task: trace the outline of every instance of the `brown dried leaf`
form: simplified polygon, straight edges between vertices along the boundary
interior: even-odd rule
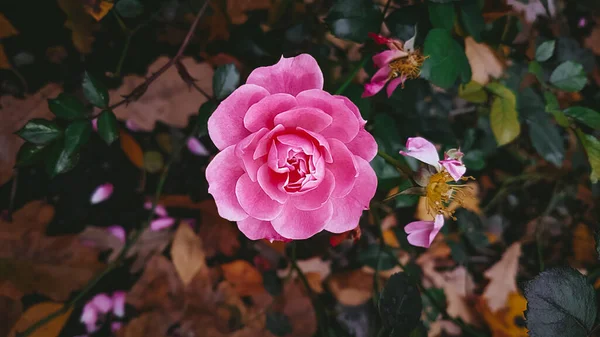
[[[205,260],[205,256],[201,239],[196,234],[187,223],[181,223],[175,234],[171,249],[171,255],[174,266],[178,273],[184,285],[187,286],[201,269],[207,268]]]
[[[4,323],[0,325],[0,336],[7,336],[10,330],[18,320],[21,315],[23,307],[20,299],[16,299],[5,296],[0,296],[0,322]]]
[[[524,321],[525,317],[523,312],[527,309],[527,301],[519,292],[513,292],[509,294],[507,304],[505,308],[495,311],[491,310],[488,306],[488,302],[483,298],[479,298],[476,304],[477,311],[480,313],[487,324],[492,333],[492,337],[528,337],[527,330],[523,325],[517,325],[518,321]]]
[[[96,25],[93,18],[86,11],[84,7],[84,2],[80,0],[57,0],[60,7],[66,15],[67,19],[64,25],[72,31],[72,39],[73,43],[79,52],[83,54],[91,53],[91,48],[94,41],[93,32],[95,29]]]
[[[571,261],[571,265],[576,268],[580,268],[595,263],[597,260],[596,243],[592,232],[586,224],[582,223],[578,223],[575,227],[572,240],[573,254]]]
[[[491,78],[498,78],[504,73],[504,65],[489,46],[485,44],[476,42],[471,36],[465,38],[465,51],[472,70],[472,79],[470,79],[483,85],[487,84]]]
[[[166,336],[169,328],[173,322],[169,315],[165,313],[157,311],[153,311],[151,312],[145,313],[133,319],[124,327],[118,330],[117,337],[162,337]]]
[[[252,265],[248,262],[244,260],[237,260],[230,263],[221,265],[224,277],[233,287],[239,296],[250,296],[264,291],[262,274]]]
[[[13,328],[8,337],[15,337],[17,332],[22,332],[48,315],[62,308],[62,303],[42,302],[31,307],[25,311]],[[71,308],[65,313],[56,317],[38,329],[33,333],[28,336],[32,337],[57,337],[67,321],[73,309]]]
[[[310,298],[306,295],[305,290],[299,280],[295,280],[285,285],[283,293],[284,302],[282,312],[288,317],[292,327],[292,333],[286,336],[291,337],[300,337],[313,336],[317,329],[317,324],[316,315]]]
[[[371,299],[373,290],[373,274],[368,273],[360,269],[347,272],[337,273],[329,277],[328,284],[329,288],[337,301],[344,305],[351,306],[357,306],[365,303]]]
[[[137,100],[121,106],[113,110],[120,120],[131,120],[140,130],[147,131],[153,130],[156,122],[160,121],[169,125],[181,128],[187,126],[189,117],[197,113],[198,109],[207,99],[193,88],[189,87],[181,78],[175,66],[171,67],[149,86],[144,94]],[[208,93],[212,94],[212,81],[213,69],[208,63],[198,63],[190,56],[179,61],[187,68],[190,75],[198,80],[197,85]],[[129,95],[136,87],[145,81],[144,77],[130,75],[123,78],[123,84],[119,89],[110,91],[110,104],[114,104],[121,100],[123,96]],[[169,58],[164,56],[158,58],[148,69],[146,77],[149,77],[165,64],[169,62]]]
[[[490,280],[490,282],[485,289],[482,296],[487,300],[488,306],[491,311],[495,312],[502,308],[504,308],[507,303],[510,293],[517,292],[516,278],[519,264],[519,258],[521,254],[521,242],[515,242],[506,250],[500,260],[484,273],[484,276]]]

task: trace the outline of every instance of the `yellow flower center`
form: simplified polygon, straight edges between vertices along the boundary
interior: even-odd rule
[[[462,206],[466,199],[473,198],[469,185],[457,185],[451,175],[446,171],[442,171],[432,175],[426,187],[427,212],[434,217],[439,214],[450,217],[455,220],[454,211],[449,209],[450,203],[453,201],[457,202],[459,206]],[[472,177],[462,177],[461,180],[465,181],[470,180],[476,180]]]
[[[391,79],[399,77],[404,76],[408,79],[415,79],[419,77],[422,64],[427,57],[422,56],[418,51],[414,51],[409,53],[406,57],[399,58],[393,61],[389,65],[391,71],[389,77]]]

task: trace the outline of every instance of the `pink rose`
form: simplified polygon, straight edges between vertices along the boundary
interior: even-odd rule
[[[213,142],[221,151],[210,163],[206,171],[209,189],[214,198],[220,215],[226,219],[237,222],[239,229],[251,240],[263,239],[278,240],[306,239],[323,230],[335,233],[349,231],[356,227],[363,210],[367,208],[376,191],[377,177],[368,162],[376,156],[377,146],[373,138],[364,128],[365,122],[361,117],[358,109],[348,98],[323,92],[323,75],[315,59],[309,55],[304,54],[291,58],[282,58],[273,66],[257,68],[250,75],[247,81],[220,104],[208,121],[208,131]]]

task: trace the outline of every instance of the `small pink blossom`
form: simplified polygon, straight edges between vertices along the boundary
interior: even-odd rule
[[[85,324],[87,332],[90,333],[96,331],[97,328],[96,323],[98,318],[98,314],[97,310],[91,302],[87,302],[84,307],[80,319],[81,323]]]
[[[286,240],[306,239],[324,230],[335,233],[346,232],[356,227],[364,210],[368,208],[377,188],[377,177],[369,163],[376,155],[377,145],[374,139],[364,128],[366,123],[355,104],[345,97],[330,94],[323,90],[323,75],[316,60],[307,53],[289,58],[282,57],[276,65],[256,68],[249,76],[246,83],[238,88],[219,105],[208,121],[208,132],[213,142],[220,151],[209,164],[206,170],[209,192],[214,197],[220,217],[236,222],[239,228],[249,239]]]
[[[587,22],[587,21],[585,17],[581,17],[578,22],[578,28],[582,28],[586,26]]]
[[[409,243],[415,246],[424,247],[429,247],[443,226],[444,224],[444,216],[440,214],[436,215],[436,216],[434,221],[418,221],[412,222],[405,226],[405,231],[408,235],[407,239]]]
[[[97,331],[98,327],[98,320],[105,316],[107,314],[112,311],[113,315],[120,318],[124,317],[125,303],[125,297],[126,293],[122,291],[116,291],[110,296],[104,293],[98,294],[85,304],[79,321],[84,324],[88,333],[93,333]]]
[[[157,231],[170,227],[175,223],[175,219],[170,217],[163,217],[165,218],[160,218],[152,221],[150,225],[151,230],[156,231]]]
[[[194,137],[190,137],[187,142],[187,146],[189,151],[194,154],[200,156],[209,156],[210,153],[198,139]]]
[[[112,299],[107,295],[103,293],[96,295],[91,301],[92,305],[96,308],[99,313],[105,314],[111,311],[113,304]]]
[[[117,291],[112,294],[113,309],[113,314],[117,317],[121,318],[124,317],[125,313],[126,292],[122,291]]]
[[[168,213],[166,209],[163,205],[157,204],[154,209],[154,212],[157,216],[162,217],[167,217],[168,215]],[[154,204],[150,201],[146,201],[144,204],[144,208],[148,210],[149,210],[152,208],[152,204]]]
[[[106,200],[112,195],[113,191],[113,185],[110,183],[106,183],[97,187],[93,193],[91,197],[90,202],[92,204],[97,204]]]
[[[107,230],[109,233],[116,237],[123,243],[126,241],[126,233],[123,227],[117,225],[113,225],[108,227]]]

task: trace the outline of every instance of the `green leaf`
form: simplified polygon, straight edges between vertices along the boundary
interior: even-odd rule
[[[391,36],[405,41],[415,36],[416,30],[418,25],[427,20],[423,17],[429,14],[425,12],[426,8],[420,4],[415,5],[405,6],[390,13],[385,19],[385,23],[391,32]],[[421,41],[420,33],[415,39],[415,42]]]
[[[144,153],[144,168],[150,173],[156,173],[160,171],[164,166],[164,161],[163,157],[161,153],[156,151],[149,151]]]
[[[531,337],[588,337],[594,326],[597,313],[595,291],[592,285],[588,283],[587,278],[577,271],[569,267],[551,269],[541,273],[534,279],[525,285],[524,294],[528,302],[525,316],[527,328]]]
[[[450,30],[452,30],[454,25],[455,15],[454,4],[450,3],[428,3],[429,16],[430,20],[434,28],[440,28]]]
[[[377,6],[371,0],[335,0],[331,9],[325,20],[334,35],[341,39],[345,39],[360,43],[364,42],[368,37],[369,32],[378,32],[381,21],[381,13]]]
[[[600,129],[600,113],[594,110],[588,108],[577,106],[567,108],[564,112],[565,115],[571,117],[584,124],[596,130]]]
[[[515,139],[520,133],[520,124],[518,118],[518,113],[516,109],[516,99],[515,95],[512,91],[501,84],[497,83],[490,83],[486,87],[496,95],[493,100],[490,115],[490,120],[492,131],[499,146],[505,145]]]
[[[47,145],[46,144],[38,145],[25,142],[20,148],[17,154],[16,165],[18,167],[23,167],[32,165],[43,159],[44,151]]]
[[[62,130],[55,122],[43,119],[32,119],[24,126],[15,133],[25,140],[31,143],[38,144],[46,144],[57,138],[62,134]]]
[[[540,63],[536,61],[531,61],[529,64],[528,68],[528,72],[534,74],[540,83],[544,84],[545,82],[543,76],[543,71],[542,67]]]
[[[370,244],[366,249],[359,251],[358,256],[358,261],[361,265],[365,265],[377,270],[377,265],[379,262],[379,270],[388,270],[394,268],[396,265],[396,261],[388,254],[384,251],[380,250],[379,244]]]
[[[458,96],[469,102],[476,103],[485,103],[488,99],[488,95],[483,86],[477,82],[471,80],[469,83],[459,86]]]
[[[52,178],[59,174],[67,172],[75,167],[79,159],[79,153],[69,153],[65,148],[63,142],[55,142],[49,150],[48,156],[46,159],[46,170],[49,176]]]
[[[101,112],[98,118],[97,127],[98,125],[98,133],[103,140],[109,145],[113,143],[119,136],[118,131],[118,125],[116,117],[111,110],[105,110]]]
[[[591,167],[591,172],[590,179],[592,183],[596,183],[600,177],[600,140],[593,136],[583,133],[579,128],[576,132],[587,154],[589,163]]]
[[[455,41],[447,30],[437,28],[431,30],[426,37],[424,45],[424,55],[429,56],[424,62],[422,67],[421,76],[426,79],[430,80],[433,84],[446,89],[452,87],[460,74],[464,82],[470,80],[471,74],[471,70],[463,48]]]
[[[581,90],[585,86],[587,82],[587,78],[582,65],[571,61],[565,61],[556,68],[552,73],[550,77],[550,81],[553,85],[562,90],[570,92],[576,92]]]
[[[556,126],[550,120],[549,115],[542,113],[538,113],[527,120],[529,127],[529,136],[533,146],[536,150],[544,159],[558,167],[561,167],[565,156],[565,148],[563,140]]]
[[[400,208],[413,206],[417,204],[419,200],[419,195],[403,194],[405,195],[399,195],[394,199],[396,207]],[[398,187],[400,192],[408,189],[412,187],[413,185],[409,179],[404,179]]]
[[[395,273],[389,279],[381,292],[378,307],[382,322],[385,328],[393,332],[408,332],[415,328],[420,320],[422,308],[422,302],[421,297],[416,285],[410,279],[406,273]]]
[[[234,64],[227,64],[218,67],[215,72],[213,76],[213,91],[216,99],[221,100],[225,98],[235,90],[239,84],[240,80],[240,75],[237,69]]]
[[[454,260],[460,265],[465,265],[468,259],[468,257],[465,246],[464,245],[461,241],[455,241],[449,240],[447,243],[451,250],[451,255]]]
[[[486,163],[483,151],[476,149],[475,150],[467,151],[462,159],[463,162],[468,169],[476,171],[481,170],[484,168]]]
[[[549,40],[551,41],[546,41],[541,44],[537,47],[536,51],[535,58],[537,61],[542,62],[547,61],[551,57],[553,53],[555,48],[556,42],[555,40]]]
[[[88,141],[92,132],[92,126],[90,121],[86,120],[72,122],[66,129],[65,132],[65,151],[69,153],[73,153],[77,151],[83,145]]]
[[[71,95],[67,94],[63,92],[59,94],[57,98],[48,100],[48,105],[50,110],[56,117],[68,120],[73,120],[78,119],[85,118],[86,114],[86,109],[84,105],[75,97]]]
[[[108,107],[109,100],[109,96],[108,91],[101,81],[99,81],[86,71],[84,75],[83,84],[82,83],[84,95],[90,103],[97,107],[104,108]]]
[[[569,127],[570,123],[569,119],[566,116],[560,109],[557,97],[550,91],[544,91],[544,98],[546,102],[545,109],[546,113],[551,113],[554,117],[559,126],[564,127]]]
[[[217,107],[217,104],[211,100],[209,100],[201,105],[199,109],[198,118],[199,127],[198,131],[196,135],[200,137],[208,135],[207,122],[210,117]]]
[[[144,7],[142,3],[138,0],[119,0],[116,4],[115,9],[117,10],[118,14],[125,18],[133,18],[138,16],[143,13]]]
[[[291,324],[287,316],[281,313],[277,312],[267,312],[266,317],[266,327],[269,332],[276,336],[285,336],[289,334],[293,331]]]
[[[479,3],[477,0],[463,0],[460,5],[461,13],[461,19],[464,26],[466,30],[477,42],[481,42],[481,33],[485,26],[485,24]]]

